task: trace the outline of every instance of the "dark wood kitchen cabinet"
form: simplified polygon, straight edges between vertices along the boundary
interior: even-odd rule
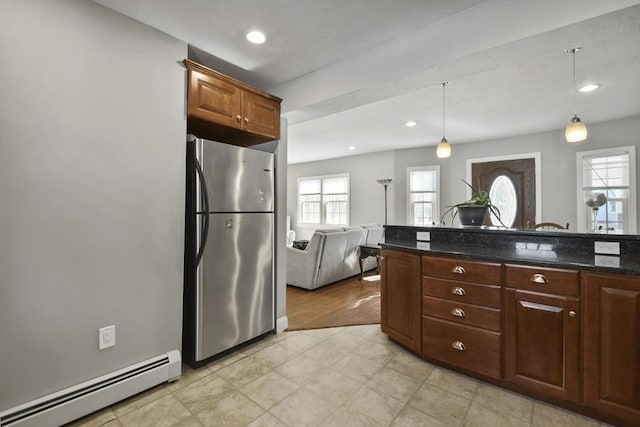
[[[204,138],[213,139],[243,145],[251,145],[280,138],[280,109],[281,99],[187,59],[184,62],[188,70],[187,115],[187,124],[188,132]]]
[[[640,422],[640,277],[605,274],[585,273],[583,277],[585,306],[586,310],[584,318],[584,400],[587,405],[632,424]]]
[[[505,271],[505,380],[520,387],[550,398],[575,402],[579,401],[580,369],[580,296],[579,275],[578,271],[507,265]]]
[[[502,332],[502,303],[501,296],[502,264],[442,257],[422,256],[422,353],[424,357],[436,360],[496,379],[501,378]]]
[[[383,248],[421,256],[420,272],[422,284],[420,313],[415,314],[416,307],[407,299],[416,292],[405,289],[405,298],[397,308],[413,318],[421,318],[421,355],[424,360],[510,390],[619,427],[640,427],[640,256],[640,238],[635,236],[546,232],[501,231],[439,227],[426,228],[387,226]],[[619,242],[621,256],[602,258],[592,252],[597,241]],[[388,288],[398,287],[393,275],[385,275]],[[406,331],[400,335],[387,332],[391,339],[408,335]],[[405,318],[404,326],[412,323]]]
[[[418,354],[421,348],[421,325],[420,321],[421,299],[420,256],[415,254],[387,249],[382,249],[381,254],[381,329],[388,336]]]

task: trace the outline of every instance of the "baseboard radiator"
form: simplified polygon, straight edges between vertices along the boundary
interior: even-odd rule
[[[77,419],[159,384],[177,379],[181,374],[181,355],[177,349],[172,351],[108,374],[68,388],[4,411],[0,412],[0,427],[49,427],[58,426]]]

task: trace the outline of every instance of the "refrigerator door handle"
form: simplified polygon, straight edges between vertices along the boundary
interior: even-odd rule
[[[201,260],[204,250],[206,246],[209,228],[209,206],[208,193],[203,171],[198,159],[195,159],[195,165],[200,184],[201,199],[203,205],[203,209],[200,213],[203,217],[200,246],[196,256],[195,265],[198,266]]]

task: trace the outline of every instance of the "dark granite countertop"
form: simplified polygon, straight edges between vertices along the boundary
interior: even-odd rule
[[[556,268],[565,268],[640,276],[640,239],[636,236],[623,236],[576,233],[540,232],[529,232],[502,230],[446,228],[438,227],[430,228],[393,226],[385,229],[385,248],[407,250],[436,255],[455,256],[504,263],[514,263]],[[594,241],[620,241],[621,256],[594,254]],[[416,239],[416,231],[429,231],[430,241]]]

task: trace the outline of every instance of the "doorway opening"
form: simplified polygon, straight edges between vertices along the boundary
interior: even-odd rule
[[[502,223],[510,228],[524,228],[529,224],[535,224],[537,219],[542,218],[541,209],[541,199],[540,152],[472,159],[467,160],[467,179],[474,187],[478,186],[489,193],[492,201],[500,210]],[[492,214],[486,221],[485,225],[503,225]]]

